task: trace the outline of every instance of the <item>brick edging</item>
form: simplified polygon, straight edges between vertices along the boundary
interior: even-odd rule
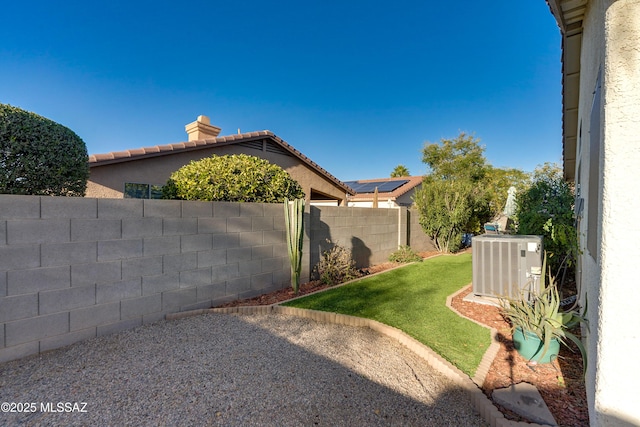
[[[467,289],[470,284],[468,284],[453,294],[448,296],[446,300],[446,306],[459,316],[471,321],[485,328],[490,330],[491,338],[491,343],[478,366],[475,374],[472,380],[478,387],[482,387],[487,374],[493,361],[499,350],[500,345],[497,339],[497,329],[490,327],[464,315],[452,307],[452,300]]]

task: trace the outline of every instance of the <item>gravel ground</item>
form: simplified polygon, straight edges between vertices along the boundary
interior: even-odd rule
[[[467,394],[413,353],[393,340],[368,329],[323,323],[291,316],[206,314],[170,322],[162,322],[83,342],[61,349],[0,365],[0,401],[26,404],[31,413],[0,413],[0,425],[49,425],[142,426],[146,425],[243,426],[486,426],[485,422],[473,409]],[[76,412],[54,412],[50,409],[68,409]],[[70,404],[58,408],[58,402]]]

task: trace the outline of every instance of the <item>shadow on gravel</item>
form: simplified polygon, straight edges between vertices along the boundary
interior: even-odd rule
[[[239,316],[219,314],[210,314],[169,322],[162,322],[79,343],[40,355],[0,364],[0,397],[3,402],[36,403],[37,411],[30,413],[0,413],[0,425],[216,425],[224,426],[269,425],[288,426],[486,425],[474,410],[465,392],[444,379],[416,355],[395,342],[368,329],[318,323],[305,319],[276,315]],[[86,403],[85,412],[57,413],[40,411],[47,402]]]

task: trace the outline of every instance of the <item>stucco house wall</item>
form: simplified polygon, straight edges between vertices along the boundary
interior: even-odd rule
[[[199,116],[198,120],[186,126],[189,137],[188,142],[109,153],[92,155],[89,159],[90,171],[86,194],[87,197],[105,198],[123,198],[125,183],[142,184],[161,186],[165,184],[172,173],[192,161],[215,155],[244,154],[260,157],[283,168],[301,185],[305,193],[307,202],[331,201],[334,205],[343,205],[347,195],[353,191],[339,180],[284,141],[269,131],[260,131],[222,137],[218,137],[219,128],[209,125],[209,119],[205,116]]]
[[[640,425],[640,373],[630,361],[640,348],[638,329],[640,322],[637,271],[636,267],[640,225],[637,219],[640,205],[636,187],[640,155],[640,0],[550,0],[549,4],[563,33],[563,117],[565,172],[568,179],[575,180],[577,191],[576,208],[581,254],[579,261],[578,279],[582,292],[581,301],[588,306],[589,331],[585,331],[589,362],[586,379],[591,425]],[[575,145],[571,139],[571,134],[576,136]],[[572,104],[578,107],[574,115]]]
[[[280,166],[290,174],[302,187],[305,193],[307,201],[312,200],[312,194],[316,200],[319,193],[340,202],[345,199],[345,191],[297,159],[289,155],[269,152],[237,145],[228,145],[217,147],[209,147],[195,151],[189,151],[156,157],[144,157],[140,159],[100,166],[91,166],[90,171],[90,178],[88,183],[86,197],[95,197],[123,198],[124,182],[158,185],[164,185],[172,172],[194,160],[199,160],[212,155],[245,154],[260,157]]]

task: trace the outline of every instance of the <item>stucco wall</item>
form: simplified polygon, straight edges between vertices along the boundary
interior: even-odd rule
[[[589,310],[590,330],[587,341],[589,360],[588,374],[586,380],[592,425],[640,425],[640,391],[640,372],[628,361],[640,348],[640,336],[637,331],[640,320],[639,299],[637,295],[637,252],[640,224],[637,219],[640,211],[640,197],[636,197],[640,156],[640,33],[640,0],[594,0],[589,3],[585,16],[581,62],[579,117],[581,128],[581,140],[577,146],[578,169],[577,182],[580,186],[580,194],[585,200],[580,226],[581,244],[583,253],[580,260],[580,273],[582,286],[587,295]],[[598,73],[601,69],[602,75],[600,125],[600,135],[590,135],[593,99]],[[591,162],[590,140],[600,136],[600,155],[596,162]],[[598,185],[599,202],[595,211],[588,212],[589,196],[594,194],[592,185]],[[589,167],[594,164],[600,169],[598,183],[589,182]],[[598,245],[594,254],[585,243],[588,235],[595,236]],[[588,228],[589,215],[597,215],[597,229]]]
[[[155,157],[146,157],[140,160],[129,161],[101,166],[91,166],[90,175],[86,196],[91,197],[123,198],[124,182],[164,185],[168,179],[171,173],[193,160],[198,160],[212,155],[245,154],[261,157],[285,169],[302,187],[309,202],[312,190],[328,195],[337,200],[342,201],[345,197],[345,192],[333,182],[309,166],[293,156],[261,150],[235,144],[229,145],[216,146]]]

